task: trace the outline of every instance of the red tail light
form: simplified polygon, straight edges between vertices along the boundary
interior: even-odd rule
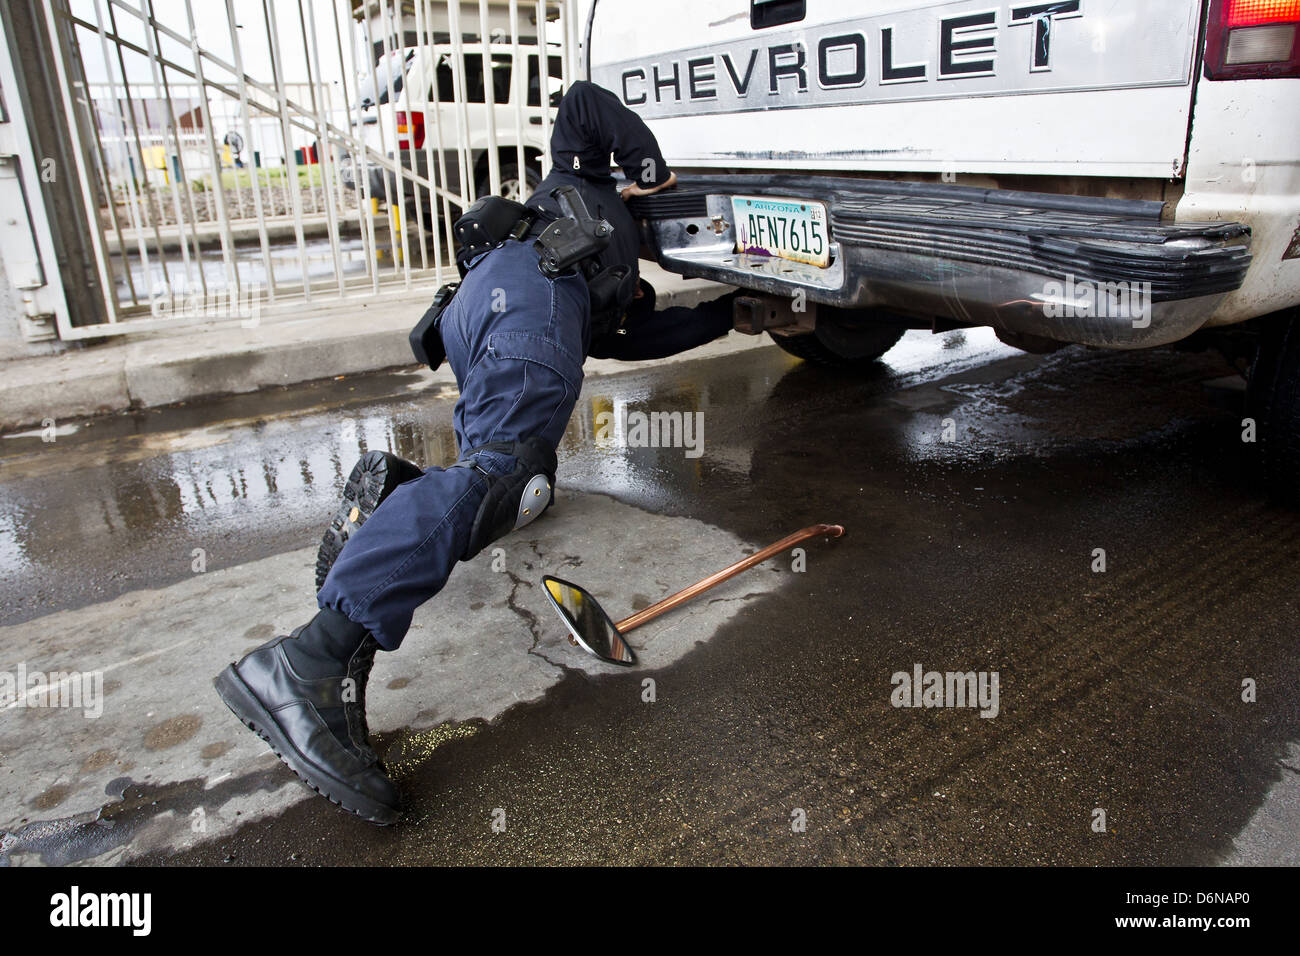
[[[1227,0],[1224,13],[1226,25],[1230,28],[1284,22],[1294,22],[1300,19],[1300,0]]]
[[[1300,77],[1300,0],[1211,0],[1206,44],[1205,73],[1209,79],[1236,79]]]
[[[417,111],[396,111],[397,133],[397,148],[401,150],[418,149],[424,147],[425,137],[425,125],[423,112]]]

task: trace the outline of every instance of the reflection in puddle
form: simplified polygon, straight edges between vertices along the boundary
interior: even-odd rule
[[[369,449],[387,449],[417,461],[439,463],[455,460],[455,440],[445,412],[439,425],[414,425],[379,413],[331,421],[329,416],[315,415],[312,428],[291,420],[256,423],[237,430],[219,427],[105,439],[90,446],[46,445],[48,450],[12,461],[0,490],[0,576],[45,565],[76,567],[81,541],[96,536],[120,536],[134,544],[157,542],[171,534],[216,536],[223,529],[255,524],[260,516],[283,509],[328,516],[354,460]],[[146,453],[115,460],[114,451],[142,445]],[[56,456],[66,456],[66,467],[58,468]],[[84,465],[79,456],[102,459]]]
[[[387,449],[424,466],[450,463],[458,456],[451,424],[452,397],[438,387],[395,400],[393,384],[370,400],[357,379],[363,405],[329,391],[309,410],[294,409],[272,393],[140,415],[96,420],[77,434],[47,445],[34,436],[4,443],[0,470],[0,577],[10,587],[26,587],[15,575],[30,574],[31,587],[58,587],[57,572],[79,580],[113,578],[117,564],[145,565],[162,553],[188,556],[194,546],[223,551],[228,538],[265,551],[258,539],[293,534],[283,547],[304,546],[303,531],[328,518],[352,463],[367,450]],[[853,380],[809,367],[768,348],[690,363],[628,365],[626,373],[589,377],[560,446],[560,487],[611,494],[650,511],[674,513],[705,482],[742,490],[753,482],[755,467],[779,466],[788,450],[772,443],[778,421],[808,415],[810,422],[846,412],[846,402],[875,403],[873,398],[1015,354],[985,329],[937,336],[918,331],[907,334],[876,369]],[[691,417],[701,431],[699,455],[683,441],[641,447],[608,434],[610,421],[629,422],[637,415]],[[924,446],[924,435],[898,435],[894,440]],[[112,559],[89,560],[98,546]]]
[[[774,373],[724,359],[709,363],[704,374],[663,374],[630,382],[624,377],[589,379],[572,417],[561,450],[561,482],[588,491],[608,493],[651,510],[671,512],[706,480],[729,481],[742,487],[751,481],[756,459],[780,455],[785,449],[771,447],[765,423],[828,401],[856,380],[783,357]],[[926,332],[908,332],[874,369],[858,377],[874,385],[873,393],[898,391],[928,379],[950,375],[1020,353],[1001,343],[990,329],[970,329],[936,336]],[[697,415],[702,424],[702,455],[682,442],[641,445],[618,433],[619,424],[657,416],[664,420]],[[846,409],[836,403],[825,414],[840,414]]]

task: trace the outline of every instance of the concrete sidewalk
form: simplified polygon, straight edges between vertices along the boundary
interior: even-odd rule
[[[111,866],[143,853],[165,853],[229,835],[245,824],[317,798],[280,765],[266,744],[240,727],[211,689],[211,677],[250,648],[310,618],[314,546],[196,575],[184,581],[0,629],[0,673],[48,675],[53,694],[24,692],[0,704],[0,865],[97,863]],[[443,741],[475,734],[513,706],[542,699],[569,673],[594,681],[628,674],[570,647],[540,585],[541,573],[572,574],[578,564],[584,585],[621,603],[634,599],[627,580],[690,581],[728,563],[753,543],[697,520],[652,514],[601,495],[570,493],[523,537],[511,541],[504,570],[495,574],[489,552],[452,577],[439,599],[420,608],[403,654],[378,655],[367,712],[372,731],[396,740],[384,757],[403,787]],[[683,615],[637,633],[639,672],[657,675],[714,635],[745,607],[792,583],[798,576],[773,565],[727,585]],[[623,678],[633,701],[643,693],[640,680]],[[601,555],[584,565],[575,555]],[[490,818],[495,794],[481,810]],[[322,800],[315,812],[334,813]]]
[[[137,408],[155,407],[202,398],[414,365],[406,337],[425,306],[414,300],[397,306],[392,300],[355,310],[331,312],[244,328],[237,323],[123,337],[56,355],[14,359],[0,365],[0,431]],[[682,278],[651,263],[642,263],[642,273],[657,291],[657,306],[692,305],[715,297],[729,288],[716,283]]]

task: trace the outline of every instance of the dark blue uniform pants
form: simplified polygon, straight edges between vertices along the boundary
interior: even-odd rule
[[[582,384],[583,347],[589,331],[589,300],[585,280],[574,274],[550,280],[540,272],[532,244],[510,241],[473,261],[457,293],[440,318],[440,329],[448,360],[461,391],[453,414],[460,454],[485,443],[541,437],[554,448],[559,445]],[[400,485],[349,540],[318,594],[319,607],[335,609],[366,628],[384,649],[395,650],[407,632],[415,609],[439,591],[466,550],[473,521],[489,481],[474,468],[430,468],[419,478]],[[473,456],[479,468],[491,474],[508,474],[516,464],[513,456],[485,450]]]

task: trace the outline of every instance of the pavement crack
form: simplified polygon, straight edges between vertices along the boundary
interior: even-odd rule
[[[711,605],[714,604],[740,602],[745,602],[755,598],[759,598],[765,595],[761,592],[749,592],[745,594],[733,597],[716,597],[709,599],[706,603]]]
[[[503,572],[510,578],[512,585],[507,600],[507,606],[528,625],[532,640],[527,650],[528,654],[539,658],[567,675],[571,673],[582,674],[582,670],[551,659],[539,647],[542,636],[542,624],[538,617],[532,610],[520,603],[518,596],[521,587],[532,587],[532,583],[507,568]],[[534,538],[527,543],[537,558],[538,565],[545,562],[538,548],[537,542]],[[535,566],[527,562],[521,562],[531,571]]]
[[[510,591],[507,597],[507,606],[526,623],[532,636],[532,644],[529,651],[535,648],[540,636],[540,623],[535,612],[521,604],[518,599],[519,588],[526,586],[531,587],[531,583],[508,569],[503,572],[509,577],[512,583]]]

